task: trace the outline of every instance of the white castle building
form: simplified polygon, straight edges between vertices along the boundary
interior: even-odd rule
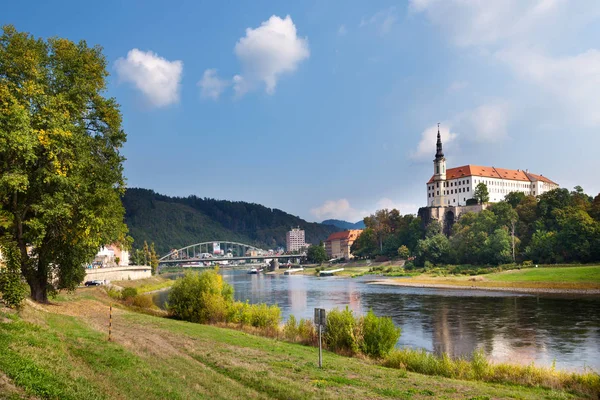
[[[530,173],[526,170],[514,170],[492,167],[487,167],[468,165],[447,169],[438,125],[436,152],[434,162],[434,174],[427,183],[427,207],[442,207],[465,206],[467,201],[473,197],[476,186],[480,183],[485,183],[488,189],[490,202],[497,202],[503,200],[506,194],[513,192],[521,192],[527,195],[537,196],[559,187],[557,183],[543,176]]]

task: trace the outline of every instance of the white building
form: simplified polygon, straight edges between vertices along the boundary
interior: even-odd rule
[[[288,252],[293,252],[309,246],[305,241],[305,231],[299,228],[293,228],[286,233],[286,246]]]
[[[129,251],[121,249],[119,245],[115,244],[110,245],[102,246],[101,248],[95,257],[93,265],[96,267],[125,266],[129,265]]]
[[[557,183],[543,176],[530,173],[526,170],[512,170],[500,168],[469,165],[454,168],[446,169],[446,162],[443,152],[440,134],[438,129],[436,152],[434,163],[434,174],[427,183],[427,205],[431,207],[454,206],[464,206],[469,199],[473,198],[474,190],[479,183],[485,183],[488,189],[490,202],[497,202],[503,200],[506,195],[511,192],[521,192],[527,195],[536,196],[559,187]]]

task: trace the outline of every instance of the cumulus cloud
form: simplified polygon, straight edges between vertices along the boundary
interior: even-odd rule
[[[450,93],[452,93],[460,91],[464,89],[468,86],[468,82],[462,81],[453,81],[448,87],[447,91]]]
[[[161,107],[178,102],[180,94],[180,85],[183,68],[183,62],[178,60],[176,61],[170,61],[157,55],[151,51],[144,52],[136,48],[129,51],[126,58],[120,58],[116,60],[115,67],[120,81],[130,83],[143,93],[151,104],[157,107]]]
[[[421,138],[415,150],[411,152],[410,157],[414,160],[422,161],[427,160],[432,160],[436,151],[436,146],[438,127],[439,126],[435,125],[424,130],[421,134]],[[449,144],[455,141],[459,134],[451,132],[448,124],[442,124],[439,129],[444,148],[447,149]]]
[[[347,30],[344,24],[340,25],[337,32],[339,36],[345,36],[347,34]]]
[[[298,37],[296,27],[289,14],[284,19],[274,15],[256,28],[247,28],[245,36],[239,39],[235,46],[234,51],[242,66],[242,72],[234,77],[233,82],[235,93],[240,96],[261,84],[265,84],[265,89],[268,94],[274,94],[279,78],[284,74],[294,72],[302,61],[310,57],[310,53],[307,38]]]
[[[204,98],[210,98],[214,100],[218,99],[223,91],[231,84],[229,81],[222,79],[218,77],[216,69],[207,69],[204,73],[202,78],[197,84],[201,89],[201,96]]]
[[[383,36],[390,32],[393,27],[397,22],[398,18],[396,7],[391,7],[387,9],[380,11],[369,17],[363,17],[359,25],[361,28],[369,26],[374,26],[377,30],[379,34]]]
[[[365,217],[372,214],[377,210],[382,209],[398,209],[403,214],[415,214],[420,206],[413,204],[396,202],[388,198],[382,198],[375,202],[371,207],[363,209],[358,209],[352,206],[346,198],[336,200],[326,200],[321,206],[311,209],[311,212],[319,222],[328,219],[338,219],[353,222],[361,221]]]

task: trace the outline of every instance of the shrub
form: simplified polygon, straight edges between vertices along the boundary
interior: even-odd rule
[[[241,302],[237,301],[230,304],[227,313],[226,321],[243,325],[250,325],[251,321],[251,314],[249,311],[250,305],[246,302]]]
[[[347,307],[341,311],[336,308],[330,311],[327,315],[327,326],[325,336],[325,342],[328,348],[331,350],[343,353],[356,354],[359,350],[359,341],[357,337],[359,334],[359,327],[355,318],[351,310]]]
[[[188,272],[174,283],[169,293],[168,302],[169,311],[176,317],[187,321],[203,323],[212,322],[221,322],[225,321],[228,314],[228,309],[233,301],[233,288],[228,283],[224,282],[222,276],[218,274],[218,270],[212,270],[200,273]]]
[[[108,287],[106,290],[107,295],[113,299],[120,300],[122,299],[121,293],[122,292],[111,287]]]
[[[290,315],[284,326],[283,331],[284,338],[290,341],[296,341],[298,336],[298,328],[296,319],[294,315]]]
[[[382,357],[388,354],[394,347],[400,336],[401,332],[401,328],[396,328],[391,318],[387,317],[377,317],[370,309],[366,316],[362,317],[360,321],[362,336],[362,340],[360,344],[360,349],[364,354],[375,357]]]
[[[377,262],[384,262],[389,261],[389,258],[386,256],[381,255],[377,255],[374,261]]]
[[[416,267],[415,266],[413,261],[409,261],[404,264],[404,269],[408,271],[412,270]]]
[[[18,307],[21,305],[27,294],[27,289],[23,281],[20,266],[20,254],[15,247],[10,246],[2,246],[2,250],[4,253],[5,265],[0,265],[0,294],[3,302],[9,307]]]
[[[136,307],[148,309],[154,307],[154,303],[151,296],[147,295],[136,295],[132,300],[132,305]]]
[[[318,345],[318,338],[315,325],[310,319],[301,319],[298,324],[298,334],[300,342],[306,344]]]
[[[251,323],[252,326],[260,328],[278,329],[281,318],[281,312],[280,308],[276,305],[268,306],[264,304],[258,304],[250,305]]]
[[[124,300],[128,300],[133,298],[138,295],[137,289],[132,287],[126,287],[128,288],[124,288],[121,292],[121,298]]]
[[[533,265],[533,261],[529,260],[525,260],[524,262],[523,260],[522,266],[525,267],[532,267]]]
[[[429,270],[429,269],[433,268],[433,264],[429,261],[425,261],[424,264],[424,266],[425,270]]]

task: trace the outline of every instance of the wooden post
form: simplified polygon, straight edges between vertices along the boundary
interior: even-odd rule
[[[108,341],[111,341],[112,325],[112,303],[109,307],[109,318],[108,335]]]
[[[322,341],[321,336],[322,330],[322,326],[323,325],[319,324],[318,336],[319,344],[319,368],[322,368]]]

